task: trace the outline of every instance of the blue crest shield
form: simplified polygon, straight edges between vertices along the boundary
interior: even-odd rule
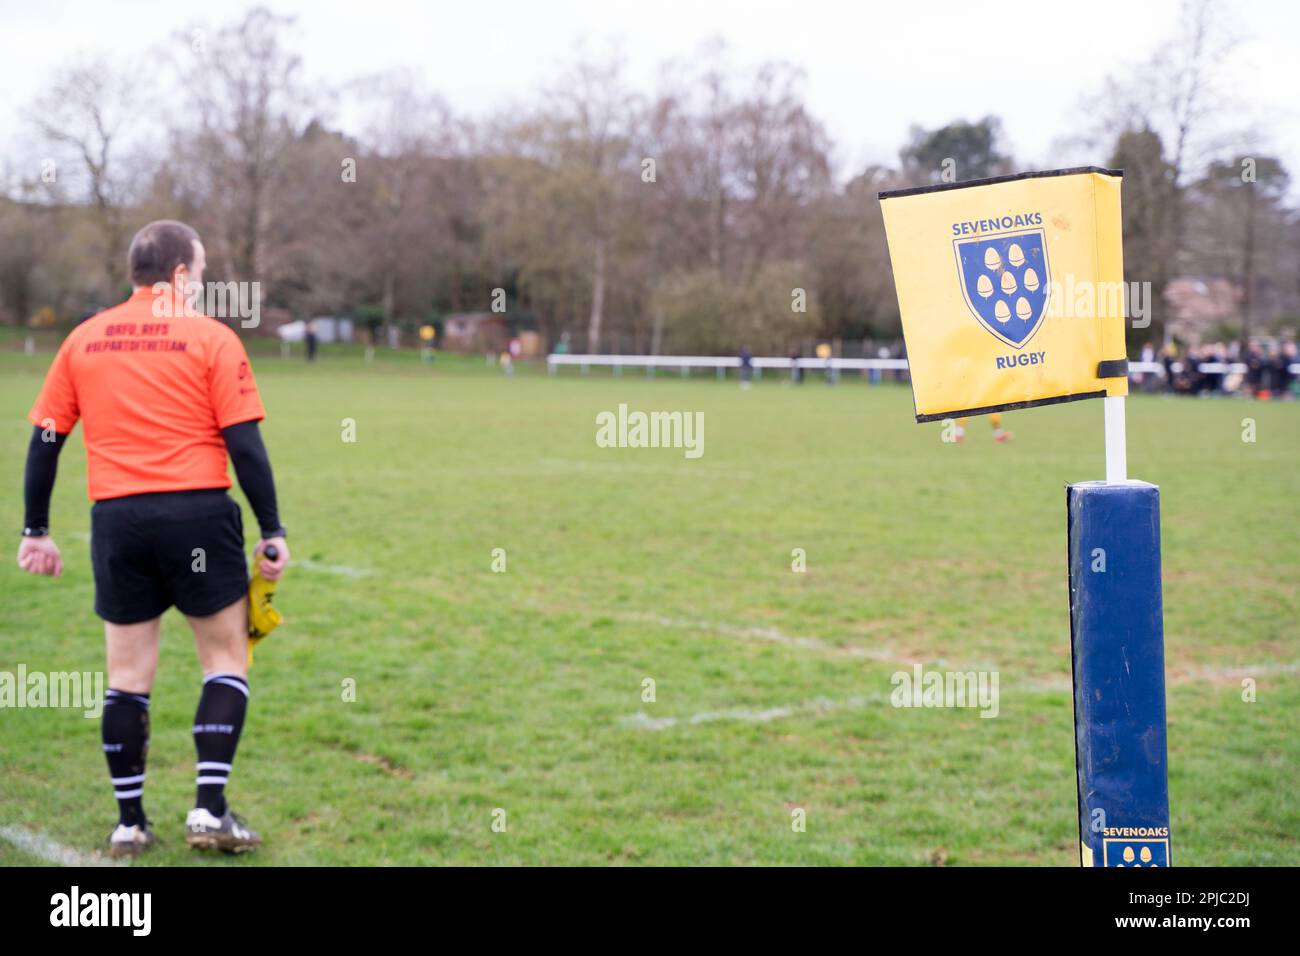
[[[1169,839],[1136,839],[1108,838],[1103,841],[1103,867],[1158,867],[1167,868],[1169,864]]]
[[[1016,349],[1023,347],[1035,334],[1046,315],[1050,285],[1050,275],[1043,229],[1001,233],[995,236],[954,241],[959,278],[965,300],[972,312],[984,327],[999,340]]]

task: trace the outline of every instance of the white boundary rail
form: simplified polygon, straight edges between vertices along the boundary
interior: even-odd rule
[[[693,369],[714,369],[720,379],[728,369],[739,369],[741,362],[738,356],[662,356],[553,353],[547,356],[548,372],[555,375],[559,366],[579,366],[584,373],[591,367],[611,367],[616,375],[621,374],[623,368],[644,368],[650,376],[658,369],[678,369],[684,377]],[[822,358],[755,357],[750,361],[758,379],[764,369],[791,369],[796,362],[801,369],[811,371],[861,371],[874,370],[887,371],[906,370],[908,366],[906,359]],[[1198,370],[1203,373],[1242,373],[1246,371],[1245,363],[1201,363]],[[1165,368],[1161,362],[1129,362],[1129,375],[1149,373],[1165,376]],[[1289,366],[1291,372],[1300,376],[1300,363]],[[1175,372],[1182,371],[1182,363],[1176,362],[1171,366]]]

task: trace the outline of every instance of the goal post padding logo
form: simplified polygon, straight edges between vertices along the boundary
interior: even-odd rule
[[[880,193],[880,197],[909,363],[917,421],[923,421],[1087,398],[1126,394],[1123,282],[1119,171],[1087,167]]]

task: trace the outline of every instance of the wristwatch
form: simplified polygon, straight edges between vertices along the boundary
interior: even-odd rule
[[[43,537],[49,535],[49,527],[41,526],[36,527],[23,527],[22,534],[23,537]]]
[[[263,540],[279,537],[287,538],[287,530],[282,525],[280,527],[269,532],[263,531],[262,536]]]

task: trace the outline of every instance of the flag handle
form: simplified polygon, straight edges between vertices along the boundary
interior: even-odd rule
[[[1107,396],[1103,398],[1104,407],[1105,435],[1106,480],[1109,485],[1127,482],[1127,461],[1125,415],[1125,396]]]

